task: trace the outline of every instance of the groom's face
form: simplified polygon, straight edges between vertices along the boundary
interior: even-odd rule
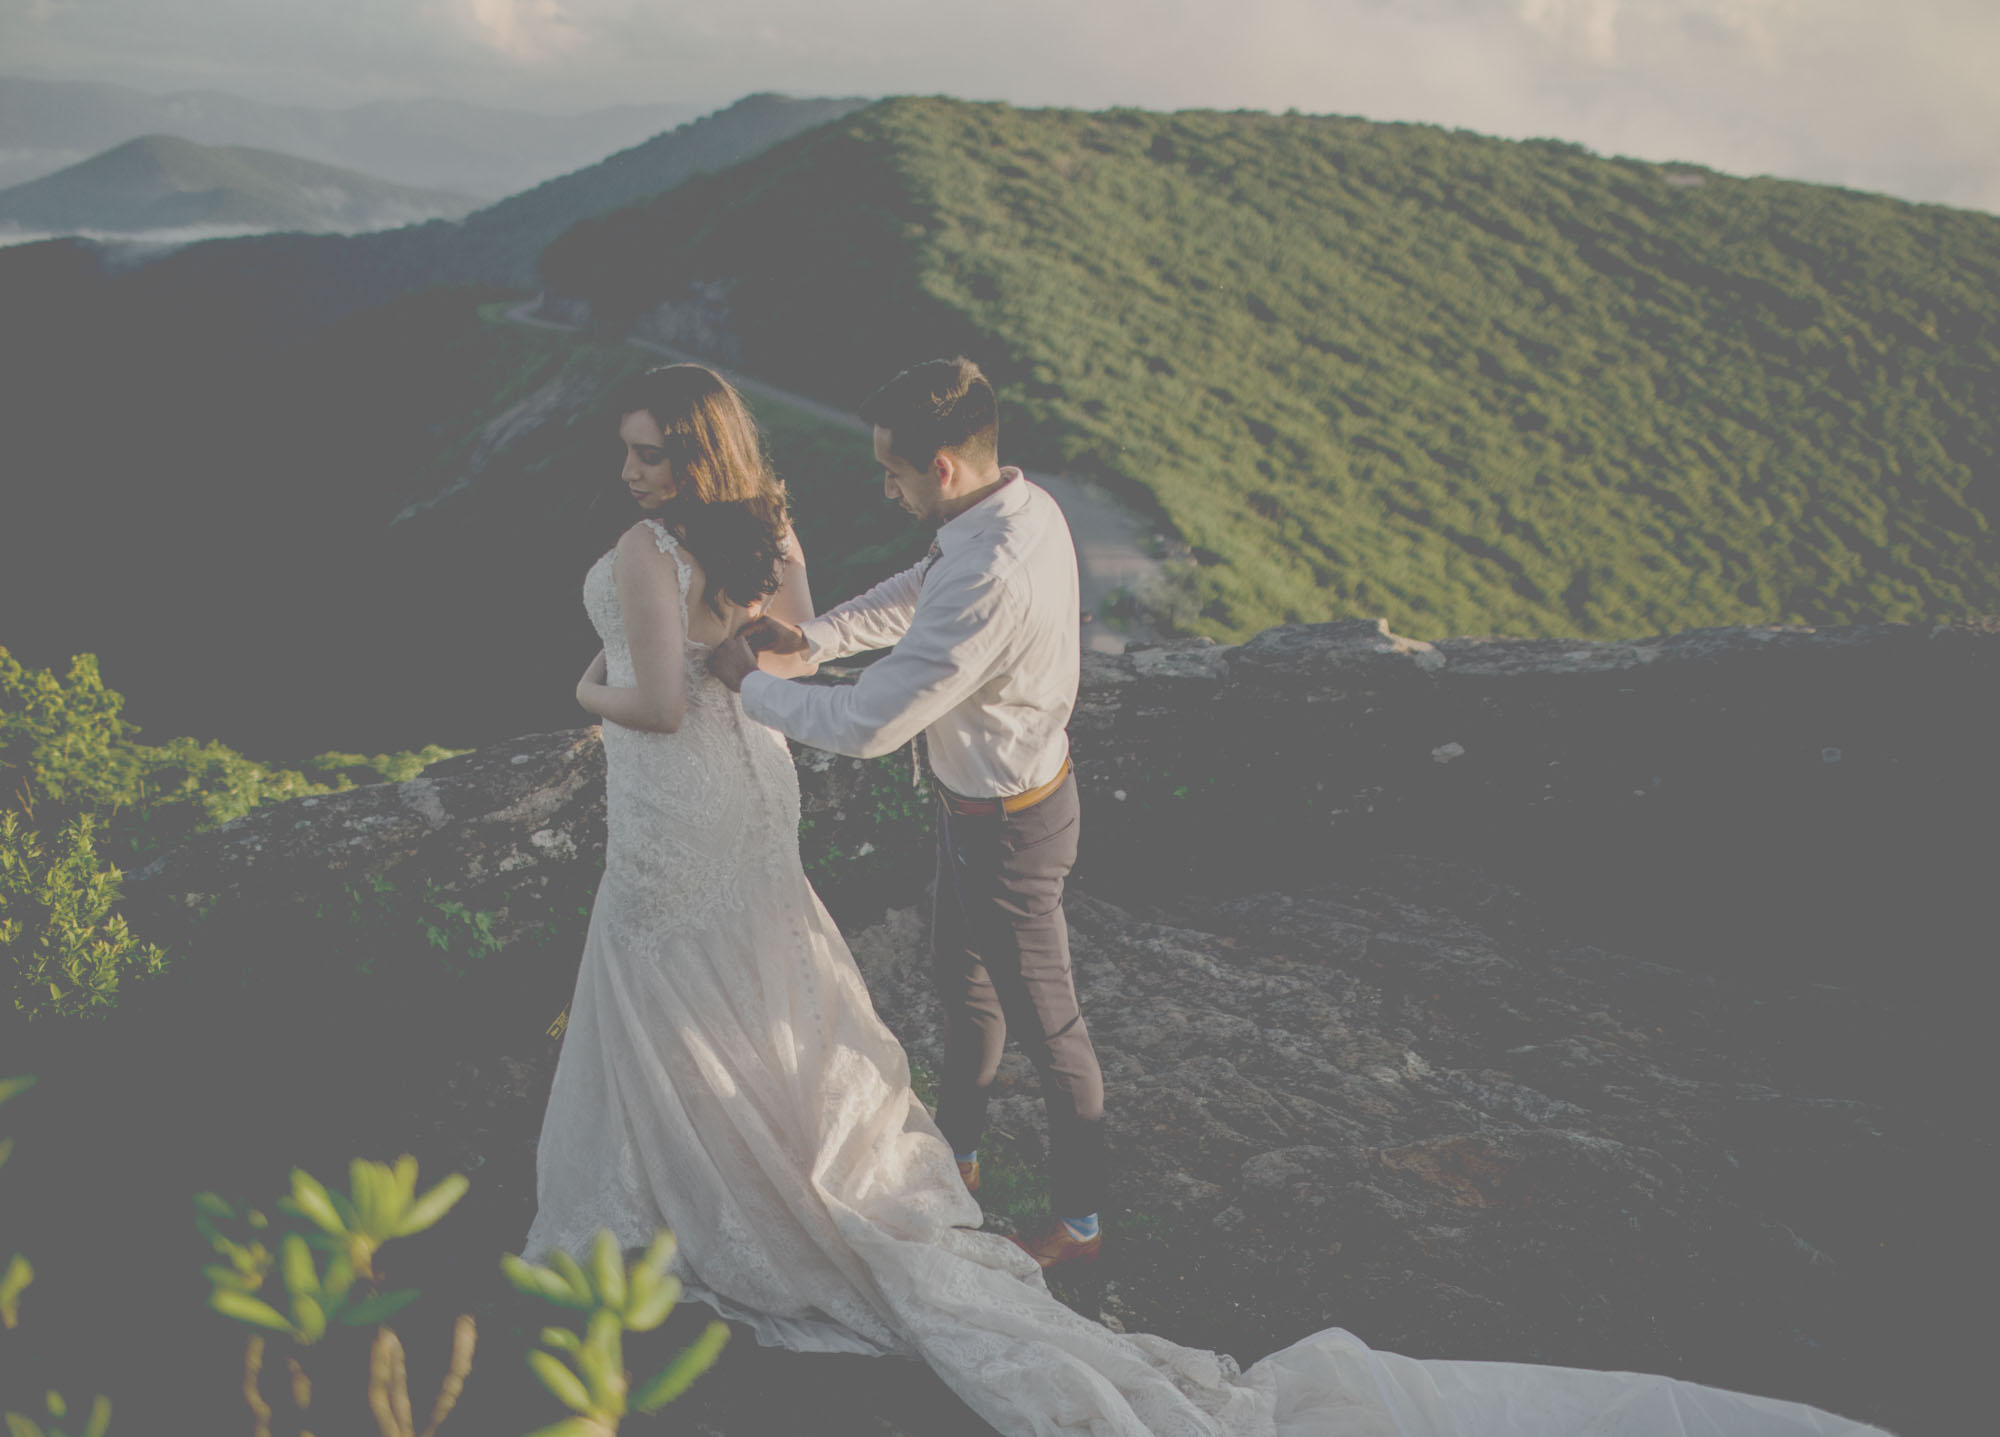
[[[874,430],[874,450],[884,472],[885,496],[914,516],[924,521],[936,521],[941,515],[943,496],[938,478],[929,468],[919,469],[892,449],[892,431],[878,425]]]

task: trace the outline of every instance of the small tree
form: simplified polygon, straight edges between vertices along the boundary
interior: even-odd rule
[[[94,820],[88,814],[75,817],[60,830],[54,854],[45,853],[37,834],[24,828],[17,812],[0,812],[0,955],[5,958],[8,999],[25,1018],[100,1016],[114,1004],[121,983],[127,976],[146,977],[164,970],[166,959],[161,947],[140,941],[112,909],[119,896],[122,875],[117,868],[101,865],[93,842]]]

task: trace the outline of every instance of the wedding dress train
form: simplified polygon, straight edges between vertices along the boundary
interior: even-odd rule
[[[676,734],[651,734],[604,723],[608,829],[606,859],[537,1154],[538,1211],[524,1249],[531,1260],[559,1247],[582,1257],[599,1227],[634,1249],[671,1227],[686,1288],[769,1343],[794,1349],[919,1357],[1001,1433],[1106,1437],[1561,1437],[1847,1437],[1879,1431],[1807,1407],[1651,1376],[1512,1364],[1414,1360],[1375,1351],[1338,1328],[1315,1334],[1241,1372],[1232,1359],[1146,1335],[1117,1335],[1053,1299],[1035,1262],[1009,1241],[977,1230],[981,1209],[960,1183],[952,1155],[911,1088],[904,1050],[878,1017],[844,941],[806,879],[797,853],[798,787],[786,740],[745,717],[734,694],[706,673],[706,647],[688,643],[686,718]],[[610,684],[634,679],[607,553],[587,575],[584,600],[606,650]],[[669,532],[653,522],[656,540],[679,567],[684,618],[690,570]]]

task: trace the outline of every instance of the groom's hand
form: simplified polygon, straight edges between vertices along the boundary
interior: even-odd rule
[[[761,616],[739,630],[739,635],[747,642],[753,651],[784,655],[804,652],[809,645],[801,629],[770,616]]]
[[[734,692],[739,692],[744,678],[758,667],[757,657],[743,635],[739,633],[721,644],[711,653],[708,663],[709,671]]]

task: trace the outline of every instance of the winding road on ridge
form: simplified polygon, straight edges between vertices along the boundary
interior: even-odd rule
[[[1159,633],[1141,617],[1126,618],[1116,630],[1103,616],[1104,607],[1117,591],[1133,594],[1161,574],[1161,563],[1142,549],[1141,540],[1151,535],[1151,525],[1092,482],[1030,470],[1026,475],[1056,498],[1069,525],[1078,555],[1085,647],[1097,652],[1120,653],[1131,643],[1158,641]],[[872,431],[853,413],[719,365],[703,357],[648,340],[627,337],[627,342],[679,362],[702,363],[724,375],[739,391],[796,408],[869,442]],[[572,332],[575,328],[537,315],[540,297],[511,307],[506,316],[512,322]]]

